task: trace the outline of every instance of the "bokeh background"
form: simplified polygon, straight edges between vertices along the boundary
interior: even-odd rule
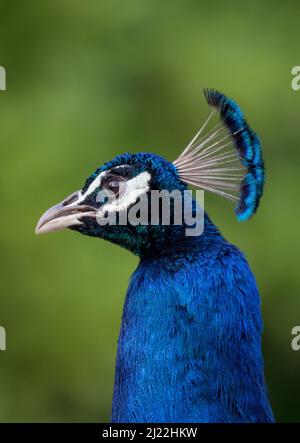
[[[7,90],[0,93],[1,201],[1,268],[0,324],[7,330],[7,350],[0,353],[0,421],[108,421],[110,415],[116,347],[124,297],[129,277],[137,265],[138,259],[117,246],[68,231],[41,237],[34,236],[35,223],[43,211],[82,185],[85,179],[98,165],[125,151],[149,150],[174,160],[209,113],[202,92],[202,87],[214,87],[235,98],[244,109],[251,124],[261,136],[267,169],[266,192],[257,216],[243,225],[236,221],[231,204],[213,195],[206,195],[206,209],[227,238],[244,250],[260,285],[265,326],[264,347],[267,379],[273,408],[278,421],[300,421],[300,353],[291,350],[291,328],[300,324],[299,217],[300,93],[291,89],[291,68],[299,63],[299,22],[300,4],[296,1],[164,1],[101,1],[55,0],[16,2],[0,0],[0,64],[7,70]]]

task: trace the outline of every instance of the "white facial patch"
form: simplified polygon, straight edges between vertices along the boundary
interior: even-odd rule
[[[105,211],[112,212],[119,212],[124,210],[128,208],[137,201],[139,197],[150,190],[149,184],[151,177],[149,173],[145,171],[125,182],[121,182],[121,191],[118,197],[106,204],[105,204],[99,209],[98,214],[100,217]]]

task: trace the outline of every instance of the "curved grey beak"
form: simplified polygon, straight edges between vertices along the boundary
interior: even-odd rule
[[[37,234],[58,231],[63,229],[69,227],[82,224],[81,217],[86,216],[90,216],[95,217],[96,213],[96,209],[88,205],[80,204],[80,198],[81,194],[80,191],[76,191],[65,199],[60,203],[52,207],[45,212],[39,220],[36,227],[35,232]]]

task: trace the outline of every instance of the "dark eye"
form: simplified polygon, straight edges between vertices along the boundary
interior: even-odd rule
[[[121,183],[117,180],[112,180],[108,181],[106,185],[108,189],[114,192],[114,193],[118,193],[120,184]]]

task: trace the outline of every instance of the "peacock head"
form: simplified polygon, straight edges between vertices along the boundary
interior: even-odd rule
[[[150,193],[164,191],[171,193],[178,190],[180,197],[187,187],[179,178],[175,165],[161,157],[150,153],[143,153],[131,154],[127,153],[118,156],[96,169],[87,179],[81,189],[73,193],[58,204],[50,208],[40,219],[35,230],[38,234],[56,231],[68,228],[86,235],[103,238],[119,244],[131,250],[135,253],[140,254],[149,247],[157,239],[163,240],[168,225],[163,225],[158,218],[155,224],[151,223],[151,206],[153,206],[153,199]],[[157,197],[161,199],[161,194]]]
[[[172,163],[157,155],[148,153],[124,154],[99,167],[86,181],[81,189],[73,193],[58,204],[49,209],[40,219],[36,228],[36,233],[45,233],[68,228],[90,236],[100,237],[119,244],[140,255],[151,249],[160,249],[180,232],[185,225],[184,214],[180,214],[180,221],[175,223],[177,205],[169,197],[170,209],[170,223],[163,223],[161,208],[155,206],[158,211],[157,217],[153,217],[153,196],[162,191],[168,193],[176,192],[180,200],[186,195],[187,183],[238,202],[235,209],[238,220],[243,221],[251,217],[257,209],[264,185],[264,165],[260,145],[258,138],[248,125],[238,105],[232,100],[215,90],[205,90],[208,103],[213,109],[203,126],[179,157]],[[217,112],[220,116],[220,122],[210,130],[204,130]],[[192,199],[193,212],[197,211],[197,206]]]

